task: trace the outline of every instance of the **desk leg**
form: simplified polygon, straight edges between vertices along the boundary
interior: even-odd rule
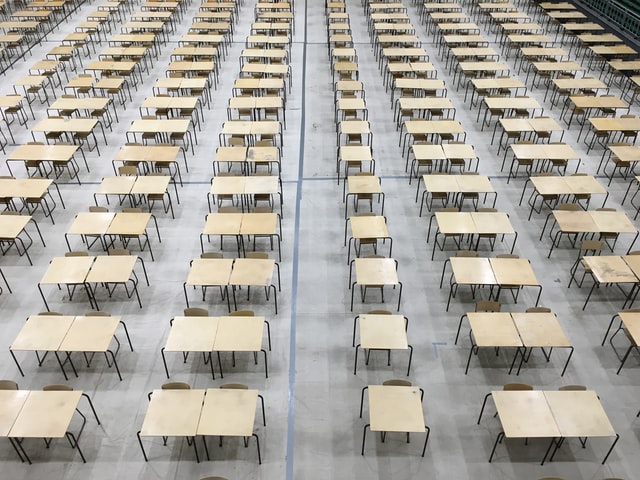
[[[401,300],[402,295],[403,285],[401,282],[398,282],[400,287],[399,290],[399,294],[398,301],[397,310],[399,313]]]
[[[605,456],[602,462],[602,464],[604,464],[608,458],[619,439],[619,434],[616,434],[616,437],[612,445]]]
[[[564,437],[560,437],[557,442],[555,438],[556,437],[552,438],[550,443],[541,462],[541,467],[545,462],[547,457],[551,451],[554,444],[555,443],[556,445],[555,450],[554,448],[548,461],[552,461],[553,457],[564,441]]]
[[[86,460],[83,454],[81,449],[80,449],[78,441],[72,432],[66,432],[65,434],[68,439],[70,444],[71,444],[72,448],[76,448],[82,459],[83,463],[86,463]]]
[[[489,459],[489,463],[491,463],[493,457],[498,444],[499,443],[501,443],[505,435],[503,431],[501,431],[497,436],[492,449]]]
[[[46,301],[45,297],[41,288],[41,286],[38,282],[38,289],[40,293],[41,297],[46,308],[46,311],[50,311],[49,307]]]
[[[186,289],[186,282],[183,283],[183,288],[185,299],[186,304],[187,308],[189,308],[189,304],[188,297]]]
[[[161,354],[165,371],[168,380],[170,377],[164,351],[165,349],[163,346],[161,349]]]
[[[354,372],[353,370],[354,375],[356,375],[357,365],[358,356],[358,352],[360,347],[360,344],[359,344],[355,346],[354,366]]]
[[[268,367],[267,358],[267,354],[266,350],[262,349],[261,348],[261,352],[262,352],[264,356],[265,368],[265,377],[268,378]]]
[[[256,441],[259,464],[261,464],[261,455],[259,438],[257,434],[253,432],[252,436],[255,437]]]
[[[412,345],[408,345],[409,349],[410,349],[409,358],[408,364],[407,373],[406,375],[409,376],[411,364],[412,363],[413,347]],[[423,450],[423,454],[424,456],[424,452]],[[426,446],[426,441],[425,444]]]
[[[114,364],[116,371],[120,380],[121,381],[122,381],[122,377],[118,366],[114,352],[110,350],[107,350],[108,353],[111,354],[113,364]]]
[[[24,463],[25,460],[22,454],[14,442],[17,442],[13,438],[9,437],[9,440],[12,446],[18,455],[22,463]]]
[[[422,452],[421,456],[424,457],[426,450],[427,445],[430,433],[430,427],[426,425],[425,426],[426,432],[426,436]]]
[[[364,427],[363,431],[362,446],[361,451],[361,455],[364,455],[365,444],[366,438],[366,434],[367,430],[370,426],[370,424],[366,424]]]
[[[9,351],[13,359],[17,366],[22,377],[24,377],[24,374],[19,363],[16,358],[15,355],[11,349],[9,349]]]

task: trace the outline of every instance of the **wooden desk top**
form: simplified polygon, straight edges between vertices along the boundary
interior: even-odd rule
[[[640,131],[640,118],[623,118],[619,117],[615,118],[601,117],[589,117],[588,120],[596,130],[603,131]]]
[[[631,162],[640,161],[640,146],[622,146],[608,145],[607,148],[616,156],[623,161],[627,161]]]
[[[590,77],[583,77],[575,79],[577,78],[563,79],[561,78],[553,79],[553,83],[560,89],[589,89],[593,90],[602,89],[607,89],[610,87],[600,80],[596,78]]]
[[[476,233],[476,226],[469,212],[436,212],[435,215],[439,231],[445,234],[472,234]]]
[[[346,121],[339,121],[339,132],[342,134],[370,134],[370,122],[363,120],[348,120]]]
[[[576,62],[574,61],[563,61],[553,62],[543,61],[541,62],[532,62],[533,67],[539,72],[571,71],[583,71],[584,67]]]
[[[39,284],[83,284],[95,259],[93,256],[87,256],[85,257],[54,257],[48,267]]]
[[[171,133],[184,133],[188,131],[190,123],[190,119],[138,119],[133,121],[128,130],[129,132],[140,133],[160,133],[164,132]]]
[[[465,131],[460,122],[456,120],[406,120],[404,124],[406,132],[410,134],[422,134],[457,133],[464,133]]]
[[[80,132],[87,133],[91,132],[98,123],[98,119],[82,118],[61,119],[51,118],[47,118],[40,121],[32,127],[32,131],[37,132],[50,132],[54,131],[67,132]]]
[[[133,146],[123,145],[116,155],[114,160],[123,162],[126,161],[164,162],[175,162],[180,151],[180,146],[158,146],[154,145],[146,146]]]
[[[242,219],[239,234],[244,235],[275,235],[278,231],[278,217],[277,213],[244,213]]]
[[[79,390],[73,391],[30,391],[24,404],[9,434],[10,437],[19,438],[59,438],[64,437],[83,392]]]
[[[569,97],[572,103],[579,108],[629,108],[629,104],[618,97],[613,95],[599,96],[591,96],[575,95]]]
[[[31,219],[31,215],[0,215],[0,239],[15,239],[23,230]]]
[[[171,177],[167,175],[147,175],[145,176],[139,176],[135,177],[135,182],[131,189],[131,194],[139,194],[143,195],[150,194],[164,194],[167,190]]]
[[[367,349],[408,349],[407,335],[405,328],[405,318],[401,315],[383,315],[368,314],[359,316],[360,347]]]
[[[259,352],[262,347],[264,328],[264,317],[258,316],[226,316],[218,318],[218,327],[216,333],[213,349],[216,351],[242,351]]]
[[[357,258],[354,260],[355,264],[356,284],[360,285],[395,285],[399,284],[396,268],[396,263],[394,259],[388,258]]]
[[[517,159],[535,159],[564,160],[579,159],[580,157],[569,144],[522,144],[516,143],[508,145]]]
[[[464,61],[458,63],[458,67],[462,72],[466,72],[491,71],[508,71],[509,67],[502,62],[494,61]]]
[[[77,109],[84,110],[98,110],[106,108],[111,99],[104,97],[85,97],[83,98],[58,98],[47,108],[58,110],[67,110],[65,109],[73,110]]]
[[[275,260],[271,259],[261,259],[237,258],[234,262],[232,271],[229,280],[229,284],[234,285],[261,286],[267,287],[272,285],[272,279],[275,267]]]
[[[34,315],[29,317],[10,346],[10,350],[23,351],[53,351],[57,350],[66,335],[74,320],[74,316]]]
[[[349,194],[377,194],[382,193],[382,191],[379,177],[372,175],[358,175],[356,176],[348,176],[347,181]]]
[[[509,77],[507,78],[484,78],[472,79],[471,81],[473,85],[476,89],[486,89],[493,88],[491,89],[508,88],[524,88],[525,84],[517,77]]]
[[[520,258],[516,259],[512,258],[490,258],[489,260],[498,285],[504,285],[540,286],[540,284],[533,271],[529,260]]]
[[[371,238],[388,238],[389,236],[385,217],[381,216],[353,216],[348,219],[351,227],[352,237],[356,239]]]
[[[595,391],[545,391],[544,394],[562,437],[608,437],[617,435],[606,414]]]
[[[0,196],[5,197],[12,197],[35,198],[42,196],[53,182],[52,180],[43,178],[22,178],[18,179],[0,179]]]
[[[206,390],[192,390],[154,390],[150,400],[140,434],[142,436],[186,436],[190,437],[196,435]]]
[[[207,389],[197,429],[197,435],[218,436],[233,436],[252,437],[258,396],[258,390],[220,389]]]
[[[506,109],[510,108],[527,109],[535,109],[542,108],[538,101],[534,98],[530,97],[501,97],[485,96],[483,100],[488,109]]]
[[[624,325],[634,341],[640,340],[640,313],[636,312],[624,311],[619,311],[618,314]]]
[[[113,212],[79,212],[74,219],[71,225],[67,231],[67,234],[80,235],[101,235],[106,233],[108,228],[116,214]]]
[[[571,345],[555,314],[554,313],[522,312],[513,312],[511,316],[524,345],[528,347],[570,347]]]
[[[95,257],[95,261],[92,266],[86,278],[86,282],[91,283],[99,283],[103,282],[110,283],[124,283],[129,281],[136,263],[138,257],[134,255],[124,256],[106,256],[105,255]]]
[[[638,283],[638,278],[626,262],[623,257],[617,256],[585,256],[581,258],[592,272],[598,283]]]
[[[510,314],[506,312],[469,312],[467,315],[476,344],[480,347],[521,347],[523,344],[521,340],[516,327],[513,322]]]
[[[2,390],[0,393],[0,436],[4,437],[9,436],[10,431],[23,407],[30,392],[25,390]]]
[[[132,212],[119,212],[116,213],[106,231],[106,234],[111,235],[143,235],[149,222],[151,219],[151,213],[145,212],[134,213]]]
[[[165,351],[174,352],[209,352],[213,351],[216,334],[220,317],[201,317],[191,316],[187,317],[181,316],[174,318],[164,347]]]
[[[624,41],[617,36],[609,33],[603,34],[586,34],[578,35],[578,39],[583,43],[620,43]]]
[[[76,316],[60,345],[58,350],[69,352],[106,352],[114,336],[119,323],[122,317],[116,316],[101,317],[93,316]]]
[[[208,235],[237,235],[239,234],[244,213],[211,213],[206,216],[205,227],[204,225],[203,234]]]
[[[234,260],[232,259],[193,259],[192,261],[186,283],[188,286],[226,286],[229,282],[230,277]]]
[[[370,427],[371,431],[398,432],[424,432],[425,430],[420,391],[418,387],[368,385]]]
[[[126,195],[130,193],[137,177],[133,176],[112,176],[108,177],[104,177],[101,182],[96,192],[97,194],[112,195]]]
[[[560,437],[561,435],[543,391],[493,391],[491,392],[506,438],[539,438]]]

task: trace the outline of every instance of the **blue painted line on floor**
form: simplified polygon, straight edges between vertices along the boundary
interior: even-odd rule
[[[439,358],[439,347],[442,346],[446,346],[447,344],[447,342],[432,342],[434,349],[435,358]]]
[[[305,106],[306,95],[307,34],[308,3],[304,1],[304,33],[303,38],[301,99],[300,142],[294,218],[293,252],[292,271],[291,308],[289,354],[288,393],[287,431],[286,452],[286,480],[294,480],[295,418],[296,367],[296,335],[298,279],[299,275],[299,249],[302,188],[305,150],[306,110]]]

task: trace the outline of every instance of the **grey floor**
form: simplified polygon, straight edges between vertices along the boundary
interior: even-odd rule
[[[440,78],[448,82],[448,95],[480,158],[480,172],[489,175],[498,192],[497,208],[508,213],[519,235],[515,252],[529,259],[544,288],[541,303],[556,312],[576,351],[564,377],[560,377],[565,352],[556,352],[548,364],[537,351],[518,377],[506,374],[512,353],[480,352],[464,376],[469,344],[466,332],[458,346],[452,345],[459,317],[474,308],[471,296],[462,290],[446,313],[447,289],[437,288],[446,252],[430,260],[431,244],[425,242],[429,216],[418,217],[419,205],[414,202],[414,187],[409,187],[390,105],[372,50],[360,1],[347,2],[374,136],[374,153],[386,198],[385,212],[404,289],[400,311],[409,318],[409,341],[415,348],[410,380],[425,389],[424,412],[432,431],[425,457],[420,457],[421,438],[406,444],[402,435],[388,435],[386,443],[369,434],[365,456],[359,455],[365,419],[357,418],[361,387],[393,378],[405,378],[406,354],[394,353],[388,367],[384,353],[373,353],[368,367],[362,360],[353,376],[352,322],[355,314],[395,305],[397,292],[387,289],[385,305],[375,291],[350,311],[344,228],[344,206],[334,172],[336,150],[332,91],[323,2],[295,2],[296,30],[292,47],[293,88],[288,98],[282,174],[284,193],[282,280],[278,316],[258,292],[238,308],[251,308],[270,319],[273,339],[268,380],[248,355],[240,355],[235,369],[225,359],[225,382],[243,382],[263,392],[266,401],[267,427],[256,426],[263,448],[263,465],[258,466],[253,445],[245,450],[240,440],[228,439],[222,449],[211,441],[212,460],[198,464],[184,439],[146,440],[150,462],[144,463],[136,438],[147,408],[147,393],[166,382],[160,354],[173,316],[181,314],[185,304],[181,288],[191,259],[200,255],[199,237],[207,210],[206,194],[212,174],[211,164],[232,86],[239,70],[237,59],[253,18],[254,1],[244,0],[228,57],[221,66],[221,79],[189,165],[174,219],[156,210],[163,242],[153,241],[155,263],[143,252],[152,284],[140,288],[143,309],[120,293],[103,302],[103,309],[123,316],[129,327],[135,352],[122,349],[118,357],[123,381],[99,357],[68,383],[90,394],[103,422],[99,427],[90,419],[80,440],[87,464],[60,439],[48,450],[40,440],[24,441],[35,464],[21,464],[6,440],[0,450],[4,478],[95,478],[195,478],[215,474],[233,478],[368,478],[532,479],[545,476],[561,476],[567,479],[637,478],[640,425],[637,420],[639,359],[634,352],[620,375],[615,375],[619,361],[611,345],[599,346],[610,317],[621,307],[622,297],[613,290],[597,291],[585,312],[581,307],[588,289],[568,288],[569,270],[578,253],[566,242],[547,260],[549,239],[538,240],[546,215],[535,215],[527,222],[528,207],[517,205],[524,182],[522,177],[507,184],[488,131],[481,132],[475,113],[463,101],[464,91],[457,91],[414,7],[404,0]],[[36,287],[51,258],[65,253],[64,235],[76,213],[93,205],[93,194],[102,176],[112,174],[111,163],[143,99],[151,94],[155,77],[162,77],[171,52],[199,6],[194,2],[128,106],[118,110],[120,121],[108,135],[108,145],[87,155],[92,172],[81,171],[82,187],[62,178],[58,183],[67,207],[55,209],[55,225],[36,213],[47,246],[36,242],[30,250],[34,266],[13,250],[2,258],[2,268],[14,292],[1,294],[4,360],[0,366],[0,377],[17,380],[22,389],[35,389],[64,379],[51,357],[39,368],[31,355],[18,354],[26,375],[21,378],[7,350],[27,316],[45,310]],[[584,384],[597,392],[621,440],[604,467],[600,462],[610,444],[610,439],[591,439],[584,450],[577,441],[567,441],[551,464],[539,466],[546,442],[505,441],[491,464],[486,461],[501,424],[489,414],[478,427],[476,420],[484,394],[512,381],[527,382],[540,389],[554,389],[565,384]],[[98,6],[86,4],[5,74],[0,93],[10,93],[13,82]],[[182,363],[177,355],[170,358],[171,379],[187,382],[198,388],[217,386],[200,360]],[[63,293],[49,289],[50,310],[79,315],[91,308],[81,294],[70,301]],[[588,155],[574,124],[564,137],[582,156],[581,172],[595,173],[602,151],[597,149]],[[619,205],[629,183],[618,177],[611,183],[608,205],[634,214],[630,207]],[[504,295],[504,310],[521,311],[535,303],[533,293],[524,290],[517,304]],[[217,315],[227,310],[216,295],[209,295],[207,303],[194,302]],[[29,131],[14,125],[17,145],[31,140]],[[621,334],[614,341],[619,355],[628,345]],[[545,112],[557,119],[560,111],[545,102]],[[626,252],[629,239],[621,238],[615,251]],[[36,120],[46,117],[46,105],[37,105]],[[541,101],[545,90],[535,89],[529,93]],[[498,243],[495,253],[505,253],[506,245]]]

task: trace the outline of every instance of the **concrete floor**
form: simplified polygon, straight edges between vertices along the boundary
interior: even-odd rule
[[[48,450],[40,440],[24,441],[34,465],[21,464],[6,440],[0,452],[4,478],[185,479],[217,474],[230,478],[274,479],[377,478],[531,479],[556,475],[568,479],[635,478],[640,428],[635,416],[638,410],[638,357],[633,353],[619,376],[615,374],[619,361],[610,345],[599,346],[610,317],[622,307],[622,296],[609,288],[597,291],[585,312],[581,307],[588,289],[566,288],[577,251],[564,241],[548,260],[549,239],[538,240],[547,213],[527,219],[528,207],[518,205],[524,178],[507,183],[489,131],[481,132],[475,111],[463,102],[464,90],[457,91],[413,5],[405,2],[422,41],[447,88],[457,114],[480,158],[480,172],[489,175],[498,193],[497,209],[507,212],[519,234],[515,253],[530,259],[543,288],[541,304],[553,308],[576,350],[564,377],[560,377],[565,352],[557,352],[548,364],[537,351],[518,377],[506,374],[512,354],[481,351],[464,376],[469,343],[466,333],[456,347],[453,343],[459,316],[474,309],[472,297],[462,289],[446,313],[447,288],[438,288],[445,252],[430,261],[431,245],[425,242],[429,215],[418,218],[419,205],[414,202],[415,184],[409,187],[391,109],[374,56],[360,2],[347,2],[374,139],[374,154],[386,197],[385,212],[404,289],[400,312],[409,318],[408,339],[415,349],[410,380],[425,389],[424,410],[431,434],[425,458],[419,457],[422,440],[417,434],[409,446],[402,435],[389,435],[385,443],[370,433],[365,457],[359,454],[365,419],[357,418],[361,387],[393,378],[405,378],[406,354],[394,353],[388,367],[383,353],[374,352],[367,367],[362,360],[354,377],[351,338],[353,316],[375,308],[393,308],[398,293],[387,289],[385,305],[375,290],[350,313],[346,249],[343,245],[344,207],[334,171],[336,150],[333,99],[323,2],[295,2],[296,27],[291,58],[294,85],[288,98],[282,174],[284,197],[282,280],[278,315],[257,291],[238,308],[251,308],[271,321],[273,349],[269,354],[269,378],[242,353],[234,369],[226,358],[224,380],[212,381],[208,369],[197,357],[183,365],[176,354],[168,358],[173,380],[189,382],[195,388],[215,387],[223,382],[242,382],[260,390],[266,401],[267,427],[255,424],[263,446],[263,465],[257,465],[253,444],[245,450],[240,440],[228,439],[222,449],[210,441],[211,460],[198,464],[185,440],[171,438],[165,448],[160,439],[144,441],[151,461],[144,463],[136,438],[147,408],[147,393],[166,382],[160,354],[173,316],[181,314],[185,305],[182,288],[191,260],[199,255],[199,238],[207,208],[206,195],[212,174],[211,164],[233,83],[240,69],[237,60],[252,22],[254,1],[244,0],[235,29],[234,42],[224,63],[211,110],[207,110],[194,157],[190,155],[175,219],[156,210],[163,242],[152,240],[156,261],[143,252],[152,285],[139,287],[143,308],[119,292],[101,307],[126,319],[135,351],[121,350],[118,356],[123,381],[98,356],[88,369],[78,359],[79,376],[67,383],[90,394],[103,423],[99,426],[90,418],[81,439],[86,465],[64,440],[56,440]],[[138,108],[168,64],[170,53],[199,7],[194,1],[149,74],[127,105],[100,152],[87,153],[91,172],[81,171],[81,187],[63,177],[58,182],[67,209],[55,209],[55,226],[39,212],[35,216],[45,237],[46,248],[36,241],[30,250],[33,266],[12,250],[2,258],[2,268],[14,292],[1,294],[4,360],[0,365],[0,377],[18,381],[21,388],[34,389],[64,380],[52,357],[39,368],[32,355],[18,353],[26,377],[21,378],[7,350],[27,316],[45,310],[36,287],[51,258],[65,254],[64,235],[77,212],[88,210],[101,177],[112,174],[111,160],[125,141],[127,126],[139,116]],[[489,414],[478,427],[476,420],[485,393],[514,381],[530,383],[539,389],[553,389],[566,384],[585,384],[599,395],[620,440],[605,466],[600,465],[611,439],[591,439],[584,450],[576,440],[567,441],[551,464],[538,465],[547,443],[541,440],[509,441],[498,447],[493,463],[486,462],[501,424]],[[98,6],[87,3],[5,74],[0,94],[11,93],[11,84]],[[74,315],[91,308],[80,293],[71,302],[63,292],[47,289],[51,310]],[[602,152],[599,148],[587,155],[575,123],[563,138],[582,154],[581,172],[594,174]],[[629,183],[618,177],[610,184],[608,205],[635,214],[631,207],[619,205]],[[525,289],[516,305],[506,294],[502,310],[523,312],[536,298]],[[213,291],[206,302],[193,301],[215,315],[227,310]],[[32,140],[28,130],[13,125],[17,145]],[[621,334],[614,340],[619,354],[625,350],[626,341]],[[615,251],[625,253],[630,239],[620,238]],[[545,103],[545,113],[557,119],[560,110]],[[36,105],[36,120],[46,117],[46,105]],[[543,88],[528,93],[543,102]],[[506,253],[506,244],[498,243],[495,253]],[[8,174],[2,161],[1,175]]]

